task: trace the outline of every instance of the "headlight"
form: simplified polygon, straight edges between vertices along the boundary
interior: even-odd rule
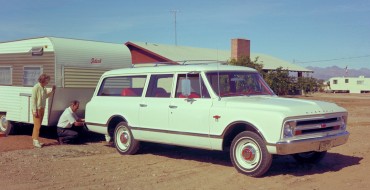
[[[294,135],[295,122],[293,121],[289,121],[285,123],[283,129],[283,134],[284,138],[291,137]]]

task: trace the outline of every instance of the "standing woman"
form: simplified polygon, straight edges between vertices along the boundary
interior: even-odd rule
[[[53,85],[52,89],[53,90],[48,93],[46,88],[45,87],[49,82],[51,77],[45,74],[41,74],[38,79],[38,83],[33,87],[32,92],[31,100],[33,117],[34,124],[32,136],[33,142],[34,147],[41,148],[43,144],[38,141],[41,124],[43,120],[46,103],[46,99],[52,95],[54,93],[55,89],[55,85]]]

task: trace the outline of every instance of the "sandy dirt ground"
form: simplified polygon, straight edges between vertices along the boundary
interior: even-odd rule
[[[77,145],[58,145],[55,139],[54,129],[43,129],[41,141],[47,145],[40,149],[33,149],[31,142],[31,129],[23,130],[19,135],[0,137],[0,189],[130,189],[234,189],[310,189],[315,190],[370,189],[370,123],[370,94],[315,94],[310,96],[298,98],[321,100],[334,102],[346,108],[349,112],[349,118],[348,129],[351,134],[348,143],[342,146],[331,149],[323,160],[318,164],[300,164],[296,162],[289,156],[276,156],[269,171],[261,178],[253,178],[238,173],[232,166],[228,155],[222,152],[202,150],[173,146],[144,143],[138,155],[126,156],[120,155],[111,145],[107,143],[99,136],[89,137],[85,143]]]

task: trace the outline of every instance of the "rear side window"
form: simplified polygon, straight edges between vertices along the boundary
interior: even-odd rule
[[[145,84],[146,79],[147,75],[143,75],[139,76],[131,76],[111,77],[105,78],[100,87],[98,94],[98,96],[122,96],[135,97],[139,97],[142,95]]]

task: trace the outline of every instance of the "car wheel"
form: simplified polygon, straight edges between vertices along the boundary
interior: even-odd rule
[[[120,154],[125,155],[130,155],[134,154],[138,151],[139,147],[139,141],[135,140],[131,132],[131,131],[126,122],[120,122],[116,127],[114,133],[114,143],[117,150]]]
[[[264,142],[260,136],[255,133],[249,131],[245,131],[237,135],[234,139],[231,146],[230,156],[233,165],[239,172],[249,176],[255,177],[259,177],[266,173],[270,167],[272,162],[272,155],[268,152]]]
[[[1,115],[0,118],[0,131],[3,132],[4,132],[5,136],[7,136],[11,134],[12,134],[13,130],[13,126],[12,122],[11,122],[6,119],[6,115]]]
[[[303,163],[317,163],[321,161],[325,156],[327,152],[328,151],[318,152],[312,151],[310,152],[300,153],[294,154],[292,155],[294,159],[298,162]]]

